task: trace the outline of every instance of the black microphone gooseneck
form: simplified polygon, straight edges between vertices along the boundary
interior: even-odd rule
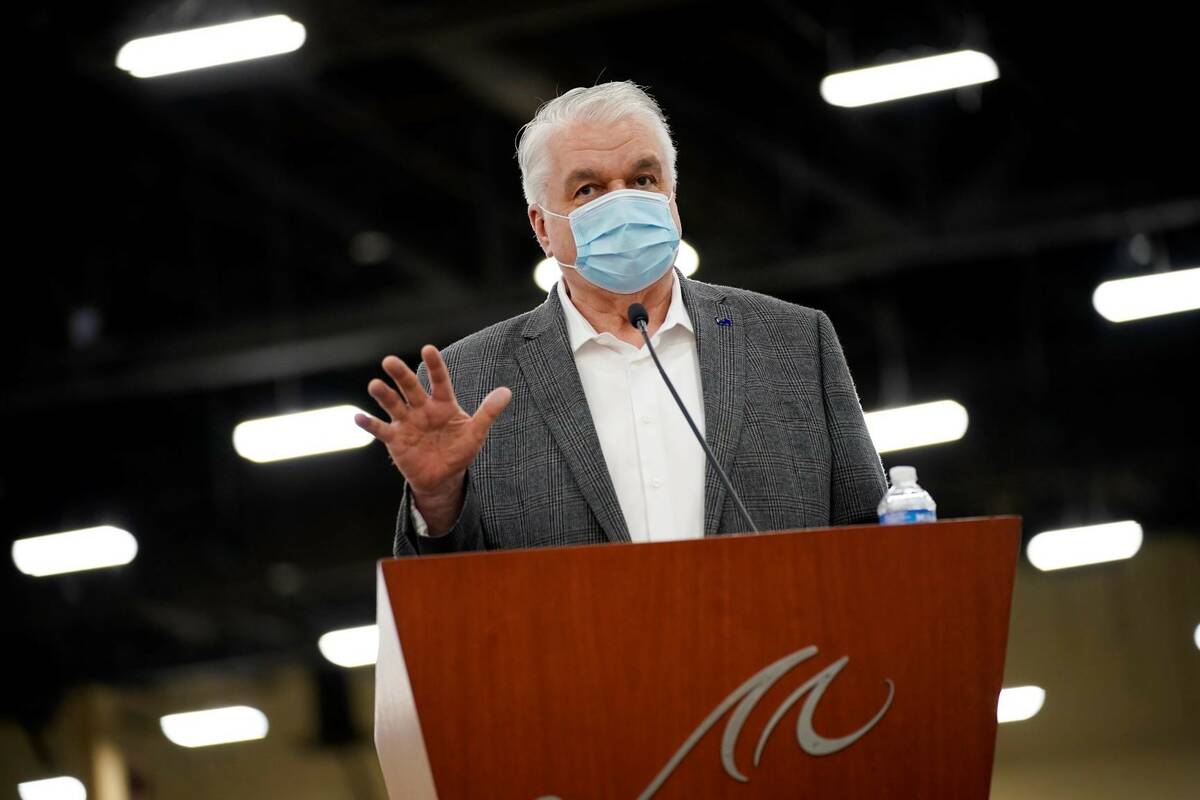
[[[752,532],[759,532],[743,503],[697,427],[660,362],[652,344],[646,327],[649,319],[645,306],[639,303],[634,303],[629,306],[627,313],[630,324],[639,330],[661,376],[695,436],[705,452],[708,462],[716,471]]]

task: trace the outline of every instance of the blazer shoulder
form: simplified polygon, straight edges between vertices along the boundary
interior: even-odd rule
[[[818,309],[784,300],[767,294],[733,286],[703,283],[698,281],[693,281],[700,289],[702,293],[718,299],[722,302],[740,307],[745,311],[768,322],[800,322],[818,325],[823,317],[827,319],[826,313]]]

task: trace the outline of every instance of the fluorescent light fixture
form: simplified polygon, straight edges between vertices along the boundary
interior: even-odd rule
[[[1044,689],[1037,686],[1020,686],[1002,689],[998,698],[997,713],[998,722],[1003,723],[1027,720],[1037,714],[1043,706],[1045,695]]]
[[[966,432],[969,420],[966,408],[951,399],[867,413],[864,415],[868,430],[877,451],[881,453],[959,440]]]
[[[116,66],[139,78],[153,77],[286,53],[299,49],[306,39],[305,26],[285,15],[273,15],[259,18],[136,39],[125,44],[117,54]]]
[[[12,546],[12,557],[15,565],[23,573],[35,577],[124,565],[132,561],[138,552],[137,540],[130,532],[107,525],[15,540]]]
[[[87,794],[85,787],[80,781],[73,777],[64,776],[18,783],[18,794],[21,800],[86,800]]]
[[[1194,634],[1194,642],[1197,648],[1200,649],[1200,624],[1198,624],[1195,629]]]
[[[820,85],[820,92],[823,99],[832,105],[842,107],[857,107],[988,82],[998,78],[999,72],[994,60],[984,53],[972,50],[964,50],[955,52],[832,74],[824,78]]]
[[[233,434],[233,444],[239,455],[254,462],[261,463],[314,455],[361,447],[373,442],[373,437],[354,423],[355,414],[364,413],[351,404],[246,421],[236,425]]]
[[[543,291],[549,292],[561,276],[561,268],[553,257],[541,260],[536,266],[533,272],[533,278],[536,285]],[[686,278],[697,272],[700,260],[697,250],[685,240],[681,240],[675,264]]]
[[[1145,318],[1200,309],[1200,266],[1104,282],[1095,289],[1092,300],[1096,311],[1111,322],[1123,322]]]
[[[1027,544],[1027,555],[1031,563],[1040,570],[1047,571],[1131,558],[1139,551],[1143,538],[1142,527],[1136,521],[1122,521],[1112,523],[1048,531],[1035,535]]]
[[[166,715],[159,720],[164,734],[174,744],[190,748],[261,739],[268,735],[268,718],[258,709],[242,705]]]
[[[318,647],[325,658],[336,665],[348,668],[370,665],[376,663],[378,646],[378,629],[375,624],[357,627],[337,630],[326,633],[319,638]]]

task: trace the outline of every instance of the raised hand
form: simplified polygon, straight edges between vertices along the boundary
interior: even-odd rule
[[[367,414],[356,415],[355,422],[385,445],[394,463],[410,485],[419,509],[429,522],[432,533],[436,527],[449,528],[461,506],[465,471],[480,450],[490,427],[511,400],[512,392],[506,387],[496,388],[486,396],[473,416],[465,412],[457,403],[447,368],[437,348],[427,345],[420,351],[430,378],[431,392],[427,394],[413,371],[398,357],[388,356],[382,360],[382,367],[395,383],[396,389],[377,377],[368,383],[368,392],[390,418],[388,423]],[[449,523],[435,526],[435,522],[444,522],[448,515]]]

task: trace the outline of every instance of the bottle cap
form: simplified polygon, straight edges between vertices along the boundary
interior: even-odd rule
[[[893,485],[898,485],[904,483],[915,483],[917,480],[917,473],[915,468],[911,466],[893,466],[889,471],[890,478]]]

